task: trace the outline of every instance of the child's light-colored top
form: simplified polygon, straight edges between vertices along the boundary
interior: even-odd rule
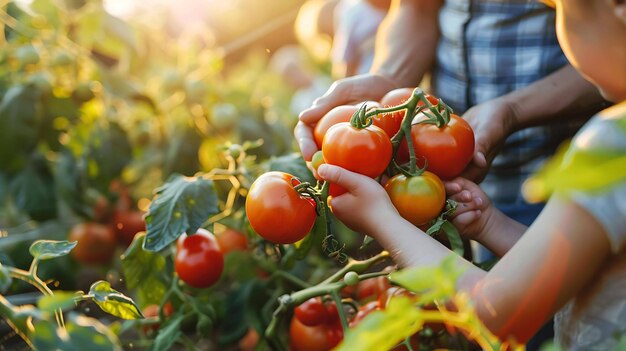
[[[623,176],[626,172],[626,101],[595,116],[575,137],[563,160],[564,168],[575,172],[562,174],[563,177],[580,177],[580,183],[588,182],[577,189],[567,191],[573,200],[591,214],[604,228],[609,238],[612,255],[591,282],[555,316],[555,332],[556,342],[566,350],[614,350],[620,337],[626,336],[626,180]],[[600,172],[594,172],[597,179],[582,180],[580,173],[592,166]],[[586,163],[581,167],[575,164],[579,161]],[[598,235],[596,232],[588,235]]]

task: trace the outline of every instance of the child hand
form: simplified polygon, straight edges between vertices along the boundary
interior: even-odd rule
[[[466,179],[460,177],[445,183],[446,192],[449,198],[457,202],[457,208],[452,221],[463,237],[473,240],[477,240],[486,230],[493,207],[490,200],[478,185]]]
[[[392,204],[386,192],[382,186],[373,179],[363,175],[349,171],[343,168],[336,166],[327,164],[323,164],[318,169],[318,175],[323,179],[346,189],[346,193],[331,199],[329,204],[332,208],[333,214],[351,229],[358,232],[369,234],[382,218],[388,218],[389,215],[399,215]]]

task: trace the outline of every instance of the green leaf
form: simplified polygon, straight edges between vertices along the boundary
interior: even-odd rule
[[[159,330],[157,335],[150,349],[152,351],[166,351],[171,349],[171,348],[181,335],[181,324],[185,316],[178,314],[176,316],[168,320],[165,325]]]
[[[15,170],[23,167],[25,160],[25,156],[34,151],[38,141],[39,130],[42,118],[42,110],[39,91],[30,85],[16,85],[8,89],[0,102],[0,166],[2,169]]]
[[[125,132],[118,124],[109,122],[107,127],[100,127],[95,129],[91,134],[87,145],[83,157],[87,165],[87,174],[93,186],[102,193],[106,193],[112,180],[120,177],[122,171],[126,165],[130,162],[132,155],[132,148]]]
[[[232,292],[227,295],[225,316],[224,320],[220,321],[218,329],[218,336],[217,340],[218,344],[223,346],[231,344],[243,337],[246,333],[248,329],[248,325],[245,320],[245,307],[246,301],[250,298],[250,294],[254,285],[249,282],[243,284],[239,290]]]
[[[25,168],[14,177],[10,185],[10,193],[17,208],[25,212],[32,218],[36,220],[44,220],[51,219],[57,215],[56,194],[54,190],[54,179],[43,156],[38,155],[31,155],[31,159],[26,168]]]
[[[75,307],[78,299],[80,299],[81,293],[65,291],[55,291],[53,295],[44,296],[39,299],[37,303],[38,308],[43,311],[49,312],[53,312],[59,309],[66,310]]]
[[[60,241],[46,240],[38,240],[31,245],[29,249],[30,254],[35,258],[41,260],[46,260],[59,257],[64,256],[70,253],[73,248],[77,245],[77,242]]]
[[[12,282],[12,278],[11,278],[8,270],[0,263],[0,293],[2,293],[6,291],[10,286]]]
[[[151,204],[149,212],[146,216],[147,236],[143,246],[147,251],[159,251],[175,240],[184,232],[192,235],[212,215],[219,212],[217,195],[213,181],[197,177],[186,177],[179,175],[173,175],[165,184],[156,190],[156,195]]]
[[[48,350],[81,351],[85,350],[94,351],[102,351],[121,350],[120,344],[118,338],[103,324],[95,319],[75,314],[70,314],[69,319],[66,323],[66,329],[57,328],[56,324],[50,321],[44,320],[37,322],[34,327],[34,331],[31,336],[31,341],[35,349],[40,350]]]
[[[135,238],[121,258],[122,264],[122,269],[125,279],[127,288],[131,290],[137,289],[138,299],[141,305],[154,304],[160,303],[167,289],[163,273],[165,266],[165,257],[159,254],[144,250],[142,246],[146,237],[144,233],[139,233]]]
[[[422,328],[423,322],[420,317],[420,311],[415,305],[412,299],[404,297],[398,297],[391,300],[385,310],[372,312],[368,315],[353,329],[349,329],[340,345],[334,350],[343,351],[350,351],[354,350],[365,351],[391,350],[397,344],[418,331]]]
[[[420,295],[420,302],[427,303],[439,299],[447,298],[454,295],[456,291],[456,281],[463,271],[457,264],[457,255],[450,255],[443,260],[440,266],[436,267],[418,267],[406,268],[390,274],[390,280],[395,284],[399,285]]]
[[[105,281],[98,281],[91,285],[89,294],[102,310],[108,313],[123,319],[136,319],[143,318],[143,315],[132,299],[113,289],[111,287],[109,283]]]
[[[316,180],[313,176],[311,172],[306,165],[306,164],[300,153],[291,153],[291,154],[273,158],[269,162],[269,171],[281,171],[295,176],[303,182],[308,182],[313,185],[316,185]]]

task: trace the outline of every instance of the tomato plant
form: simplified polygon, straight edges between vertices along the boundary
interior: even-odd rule
[[[445,180],[452,179],[460,174],[464,170],[471,160],[474,152],[474,134],[469,124],[463,119],[457,115],[453,114],[450,115],[449,123],[441,127],[430,123],[420,123],[428,118],[423,114],[419,114],[416,119],[417,123],[411,126],[411,136],[415,153],[419,160],[423,158],[427,163],[426,165],[427,169]]]
[[[79,262],[87,264],[104,264],[110,262],[115,252],[117,240],[114,232],[111,227],[97,223],[91,222],[83,222],[75,225],[71,230],[68,237],[68,241],[76,241],[77,244],[71,255]]]
[[[407,176],[403,174],[399,174],[389,179],[385,186],[385,188],[392,202],[402,217],[417,226],[425,224],[439,215],[445,204],[446,193],[443,182],[433,173],[426,171],[423,174],[415,176]]]
[[[343,106],[338,106],[332,109],[328,112],[319,120],[315,126],[313,131],[314,139],[319,149],[322,149],[323,141],[326,134],[329,129],[333,126],[339,123],[344,122],[349,122],[352,116],[359,108],[358,106],[350,105],[341,105]]]
[[[407,110],[401,110],[388,113],[384,113],[378,114],[373,117],[373,124],[384,130],[391,139],[399,130]],[[415,88],[399,88],[390,91],[381,98],[379,105],[383,107],[391,107],[398,106],[406,102],[412,95]],[[437,104],[437,98],[429,94],[425,94],[426,99],[432,104]],[[424,101],[419,101],[417,106],[424,106]]]
[[[301,182],[296,178],[288,173],[280,172],[268,172],[257,178],[250,188],[245,205],[247,216],[253,229],[266,240],[278,244],[289,244],[301,240],[311,229],[316,219],[315,202],[309,198],[304,197],[293,188]]]
[[[198,229],[195,235],[182,234],[178,240],[176,250],[176,254],[174,259],[175,269],[180,279],[189,285],[198,288],[206,288],[215,284],[219,279],[222,273],[224,266],[224,258],[214,235],[205,229]]]

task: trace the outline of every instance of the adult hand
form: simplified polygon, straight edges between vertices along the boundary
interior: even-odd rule
[[[397,87],[392,80],[380,75],[372,74],[365,74],[342,79],[334,82],[325,94],[314,101],[311,107],[301,112],[299,116],[300,120],[296,126],[294,132],[295,137],[304,159],[309,162],[313,155],[318,149],[313,137],[313,129],[316,123],[329,111],[336,106],[370,100],[378,101],[389,91]]]
[[[356,173],[352,172],[340,167],[323,163],[318,169],[318,173],[321,178],[333,184],[339,185],[347,190],[347,192],[331,199],[330,204],[334,215],[351,229],[369,235],[376,226],[381,218],[389,218],[389,216],[399,215],[392,203],[383,187],[372,178]]]
[[[475,135],[475,146],[474,155],[470,163],[463,172],[461,176],[474,182],[479,183],[483,180],[493,160],[503,146],[506,139],[514,130],[514,126],[516,121],[516,107],[504,98],[498,98],[475,106],[469,109],[462,117],[470,123]]]

